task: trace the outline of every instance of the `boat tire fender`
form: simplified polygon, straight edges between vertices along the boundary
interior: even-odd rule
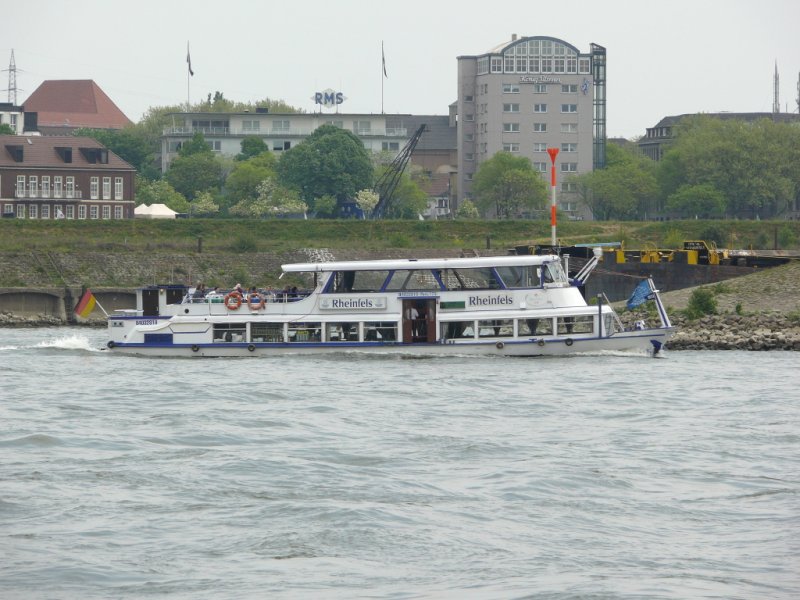
[[[247,351],[254,352],[256,348],[257,347],[253,344],[249,344],[247,348],[249,350]]]
[[[572,338],[568,338],[565,340],[565,344],[568,346],[572,346],[574,342]]]
[[[540,347],[543,347],[545,345],[545,341],[542,339],[541,339],[537,342]]]
[[[500,341],[499,340],[496,344],[496,347],[499,349],[503,349],[504,347],[504,342]]]
[[[197,345],[192,345],[191,348],[192,352],[196,352],[195,353],[199,351],[199,346]]]
[[[265,297],[260,294],[251,294],[248,299],[248,305],[251,310],[259,310],[264,308],[266,303]]]
[[[109,349],[113,349],[116,345],[117,344],[113,341],[109,341],[108,343],[107,341],[107,346]]]

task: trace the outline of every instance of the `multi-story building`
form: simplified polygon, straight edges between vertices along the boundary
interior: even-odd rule
[[[519,38],[513,34],[512,39],[483,54],[458,57],[458,99],[453,109],[458,115],[457,147],[459,151],[457,197],[459,202],[472,196],[472,178],[482,162],[502,151],[526,157],[548,182],[551,164],[547,148],[557,148],[559,152],[556,162],[560,192],[558,196],[559,208],[573,218],[591,217],[586,208],[580,205],[574,185],[568,176],[588,172],[605,164],[606,122],[605,69],[607,51],[601,46],[592,43],[590,52],[584,53],[563,40],[541,36]]]
[[[18,135],[23,133],[24,117],[24,108],[20,106],[16,106],[12,103],[6,103],[0,102],[0,125],[8,125],[15,134]]]
[[[259,136],[270,150],[279,153],[292,147],[302,141],[321,125],[330,124],[351,131],[361,139],[366,149],[376,152],[386,151],[396,154],[404,147],[413,131],[409,131],[402,121],[407,115],[319,113],[271,113],[266,109],[258,108],[256,112],[232,113],[175,113],[171,115],[172,124],[164,130],[162,138],[162,170],[166,171],[183,144],[196,133],[202,133],[212,150],[224,156],[233,157],[241,152],[241,143],[247,136]]]
[[[132,218],[134,209],[134,186],[135,168],[91,138],[68,136],[0,135],[0,205],[3,217],[38,219],[115,219]]]

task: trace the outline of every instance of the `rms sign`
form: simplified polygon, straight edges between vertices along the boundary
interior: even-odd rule
[[[316,92],[311,98],[315,104],[321,105],[325,108],[331,108],[340,105],[347,99],[342,92],[337,92],[331,89],[327,89],[320,92]]]

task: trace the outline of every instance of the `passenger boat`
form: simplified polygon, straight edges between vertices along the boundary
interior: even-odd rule
[[[324,353],[350,351],[420,355],[546,356],[601,351],[644,351],[657,354],[674,331],[651,279],[647,281],[649,299],[655,302],[659,323],[626,329],[602,294],[588,304],[580,288],[591,270],[571,281],[558,255],[523,256],[318,262],[282,265],[283,273],[307,280],[310,288],[295,295],[259,292],[247,295],[236,292],[193,298],[185,286],[152,286],[138,290],[136,310],[117,310],[108,317],[109,349],[115,352],[157,356],[197,357],[267,356],[279,353]]]

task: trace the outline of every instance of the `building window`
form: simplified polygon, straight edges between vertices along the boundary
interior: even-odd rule
[[[508,133],[516,133],[520,131],[520,124],[518,123],[503,123],[503,132]]]
[[[69,205],[67,206],[66,207],[66,218],[70,220],[74,219],[75,217],[75,213],[74,206],[70,205]]]
[[[123,177],[116,177],[115,181],[114,200],[123,200]]]
[[[219,140],[207,140],[207,143],[210,149],[214,152],[221,152],[221,141]]]
[[[32,219],[36,219],[38,216],[37,205],[32,203],[29,207],[29,218]]]
[[[534,123],[533,126],[533,131],[539,133],[545,133],[547,130],[547,124],[545,123]]]
[[[50,176],[42,176],[41,181],[41,196],[44,198],[50,198]]]
[[[488,57],[482,57],[477,60],[477,72],[479,75],[483,74],[487,74],[489,71],[489,61]]]
[[[91,205],[89,210],[90,218],[91,219],[98,219],[99,214],[98,207],[97,205]]]
[[[114,208],[114,218],[117,219],[122,219],[123,217],[123,206],[119,205],[115,205]]]
[[[78,219],[86,219],[86,206],[82,204],[78,206]],[[70,208],[72,207],[68,207],[68,209]]]
[[[554,61],[554,72],[557,73],[564,73],[565,71],[565,59],[563,58],[555,58]]]
[[[503,84],[502,88],[502,92],[505,93],[520,93],[520,89],[519,85],[513,84]]]
[[[103,199],[107,200],[111,198],[111,177],[103,177],[103,185],[102,189]]]
[[[474,120],[474,115],[472,114],[469,114],[465,115],[465,121],[468,122],[473,122]]]
[[[577,104],[562,104],[561,107],[561,112],[564,113],[576,113],[577,111]]]
[[[53,208],[53,218],[58,219],[63,219],[64,217],[63,209],[62,205],[58,204],[56,204]]]
[[[561,173],[572,173],[577,172],[577,162],[561,162]]]
[[[561,152],[568,153],[572,153],[577,152],[577,143],[562,143],[561,146]]]
[[[63,193],[62,184],[62,176],[53,176],[53,189],[55,198],[61,198]]]
[[[13,204],[9,203],[5,203],[7,204],[4,204],[3,213],[6,215],[10,215],[14,214],[14,209]]]
[[[502,57],[491,57],[491,73],[501,73],[503,64],[502,61]]]
[[[370,134],[371,130],[371,121],[353,121],[353,130],[356,135],[366,135]]]
[[[37,176],[30,176],[29,181],[29,197],[36,198],[38,194],[38,180]]]
[[[590,58],[581,58],[578,63],[579,65],[579,72],[582,74],[586,74],[590,73]]]
[[[49,219],[50,217],[50,205],[44,203],[41,207],[41,218],[44,219]]]
[[[548,88],[547,84],[535,84],[534,87],[534,93],[538,94],[542,94],[547,93],[548,89]]]
[[[340,120],[328,120],[324,123],[330,125],[331,125],[341,129],[344,127],[344,122]]]
[[[567,72],[571,74],[577,73],[577,57],[573,55],[567,58]]]
[[[578,85],[576,84],[562,84],[561,87],[561,93],[577,94],[578,90]]]
[[[111,207],[108,205],[103,205],[102,208],[102,218],[105,219],[110,219],[111,215]]]
[[[16,197],[19,198],[25,197],[26,191],[26,177],[23,175],[17,175],[16,192]]]
[[[472,181],[473,177],[473,173],[466,173],[465,176],[466,181]]]
[[[537,57],[530,57],[528,62],[529,72],[532,73],[540,73],[540,59]]]
[[[464,137],[465,141],[470,142],[472,142],[474,139],[474,134],[472,133],[465,133]]]
[[[561,123],[561,133],[577,133],[578,129],[577,123]]]
[[[546,173],[548,170],[548,166],[549,166],[547,162],[534,162],[533,164],[534,170],[535,170],[541,173]]]
[[[561,190],[562,192],[573,193],[577,192],[577,184],[573,182],[563,182],[561,185]]]
[[[506,73],[514,73],[514,55],[509,52],[504,55],[504,69]]]
[[[503,152],[518,153],[519,151],[519,143],[506,143],[508,144],[503,144]]]
[[[258,132],[260,131],[260,120],[243,120],[242,125],[242,129],[243,133],[247,133]]]
[[[541,61],[541,72],[544,73],[551,73],[552,71],[552,58],[542,58]]]
[[[22,219],[26,218],[25,217],[25,205],[23,204],[17,204],[16,207],[16,217]]]
[[[473,102],[473,96],[471,95],[467,95],[464,97],[464,101],[467,102]]]
[[[547,104],[543,103],[537,103],[539,104],[534,104],[534,113],[546,113],[547,111]]]
[[[545,143],[534,143],[533,148],[534,152],[547,152],[547,144]]]
[[[272,132],[288,132],[290,129],[290,120],[272,120]]]
[[[399,150],[399,142],[382,142],[382,150],[385,151],[389,151],[398,152]]]
[[[465,161],[472,161],[474,160],[474,156],[473,153],[465,153]]]
[[[506,113],[519,113],[519,106],[521,106],[517,103],[507,103],[503,104],[503,112]]]
[[[98,199],[99,191],[99,178],[95,176],[96,177],[91,177],[90,182],[90,199]]]

